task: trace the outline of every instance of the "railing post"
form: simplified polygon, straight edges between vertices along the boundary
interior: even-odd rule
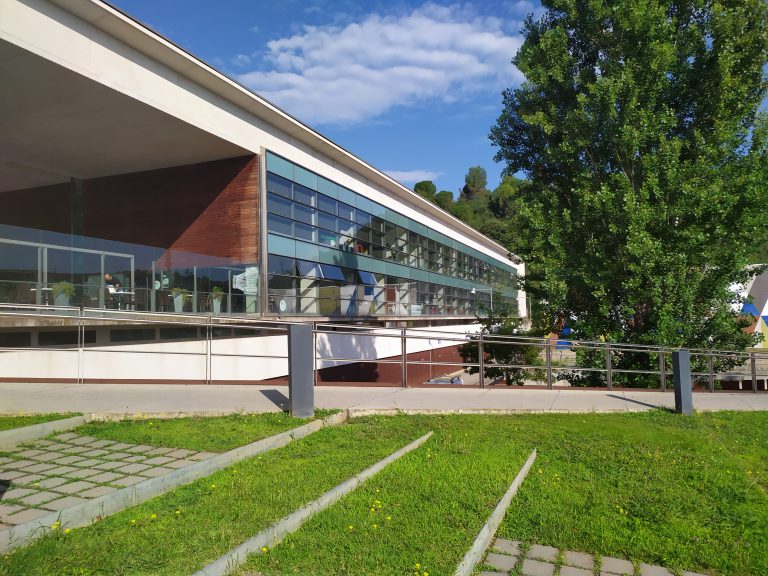
[[[659,358],[660,387],[662,392],[666,391],[667,387],[666,382],[666,364],[665,351],[664,346],[660,347]]]
[[[479,375],[479,382],[480,388],[485,388],[484,369],[484,353],[483,332],[481,331],[479,335],[478,344],[478,353]]]
[[[310,418],[314,416],[314,394],[313,379],[314,357],[312,324],[306,323],[304,324],[289,324],[288,330],[289,398],[289,407],[292,416],[300,418]]]
[[[206,367],[205,384],[212,384],[212,317],[209,316],[208,321],[209,322],[206,328]]]
[[[407,372],[407,332],[406,328],[402,328],[401,331],[401,383],[402,387],[408,387]]]
[[[754,353],[750,353],[750,363],[752,383],[752,387],[753,393],[757,393],[757,386],[756,363],[756,357]]]
[[[547,338],[545,346],[546,377],[546,382],[547,388],[551,390],[553,387],[552,360],[552,351],[551,340]]]
[[[605,349],[606,380],[608,389],[612,390],[613,385],[612,374],[612,365],[611,350],[610,343],[606,342]]]
[[[713,393],[715,388],[714,383],[715,380],[714,377],[713,352],[714,351],[709,350],[707,359],[708,361],[708,384],[709,392]]]
[[[687,415],[692,415],[693,410],[692,401],[691,371],[690,366],[690,351],[686,350],[678,350],[672,353],[673,359],[674,387],[675,393],[675,412]]]

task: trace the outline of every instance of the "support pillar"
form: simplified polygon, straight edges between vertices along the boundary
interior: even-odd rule
[[[307,324],[291,324],[288,328],[289,400],[289,409],[292,416],[299,418],[310,418],[314,416],[314,367],[315,349],[312,323]]]
[[[691,372],[690,363],[690,351],[686,350],[678,350],[672,353],[675,402],[675,411],[678,413],[691,416],[693,412]]]

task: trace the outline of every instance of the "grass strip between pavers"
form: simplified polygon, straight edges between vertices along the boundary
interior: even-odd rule
[[[116,421],[106,421],[94,420],[74,430],[77,434],[120,442],[212,452],[223,452],[290,429],[305,424],[306,420],[294,418],[284,412],[275,413],[237,413],[226,416],[214,417],[149,418],[140,415]],[[323,418],[339,410],[316,410],[315,418]]]
[[[4,431],[47,422],[69,418],[79,414],[73,413],[65,414],[63,413],[49,413],[51,414],[28,415],[6,415],[0,416],[0,431]]]
[[[441,576],[453,573],[489,516],[519,471],[532,449],[513,442],[504,432],[507,416],[432,416],[435,434],[425,447],[406,456],[389,466],[373,479],[329,509],[312,518],[297,532],[288,536],[280,545],[264,554],[252,556],[238,574],[257,573],[273,576],[286,574],[317,575],[430,575]]]
[[[288,446],[246,461],[103,520],[89,527],[66,532],[66,525],[28,546],[15,550],[0,560],[0,575],[79,575],[84,574],[137,575],[141,574],[188,575],[220,556],[250,536],[427,431],[429,419],[397,418],[369,418],[321,430]]]

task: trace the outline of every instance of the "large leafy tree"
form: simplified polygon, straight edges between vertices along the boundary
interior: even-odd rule
[[[569,317],[582,337],[687,346],[744,347],[752,340],[732,306],[738,299],[729,286],[745,279],[750,252],[766,238],[768,197],[768,122],[758,110],[766,95],[765,65],[768,55],[768,5],[762,0],[543,0],[545,15],[537,22],[529,18],[524,27],[525,42],[513,61],[527,79],[518,89],[504,91],[504,109],[489,137],[499,148],[496,159],[506,163],[506,174],[524,173],[528,178],[515,191],[511,248],[529,262],[526,288],[542,301],[543,320],[551,329]]]

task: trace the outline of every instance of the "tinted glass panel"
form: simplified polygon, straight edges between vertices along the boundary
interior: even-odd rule
[[[320,269],[320,265],[317,263],[300,260],[297,261],[297,263],[300,276],[309,277],[322,277]]]
[[[332,280],[344,281],[344,277],[342,272],[340,268],[336,266],[325,264],[321,264],[321,268],[324,278]]]
[[[294,234],[297,239],[305,240],[315,242],[315,230],[313,226],[297,222],[294,225]]]
[[[276,215],[268,214],[268,231],[291,236],[292,236],[292,225],[291,221]]]
[[[276,214],[287,218],[291,218],[291,208],[292,202],[289,200],[269,193],[267,207],[269,213]]]
[[[311,206],[313,206],[314,202],[315,192],[310,189],[305,187],[298,184],[294,184],[294,201]]]
[[[336,213],[336,207],[337,203],[335,199],[329,197],[322,194],[317,194],[317,207],[321,210],[329,213],[335,215]]]
[[[302,205],[296,204],[294,206],[294,219],[298,221],[303,222],[307,224],[314,224],[314,216],[315,210],[311,208]]]
[[[374,276],[371,272],[359,270],[358,272],[360,279],[363,284],[372,285],[376,285],[376,280]]]
[[[268,274],[274,274],[287,275],[291,276],[295,275],[295,260],[292,258],[270,254],[268,262]]]
[[[354,220],[354,215],[355,209],[351,206],[345,203],[339,202],[338,205],[338,214],[339,216],[348,220]]]
[[[276,194],[278,194],[287,198],[291,198],[291,182],[283,177],[271,173],[267,173],[267,190]]]
[[[337,219],[333,216],[326,214],[320,211],[317,215],[318,219],[317,223],[319,227],[335,231],[337,224]]]

